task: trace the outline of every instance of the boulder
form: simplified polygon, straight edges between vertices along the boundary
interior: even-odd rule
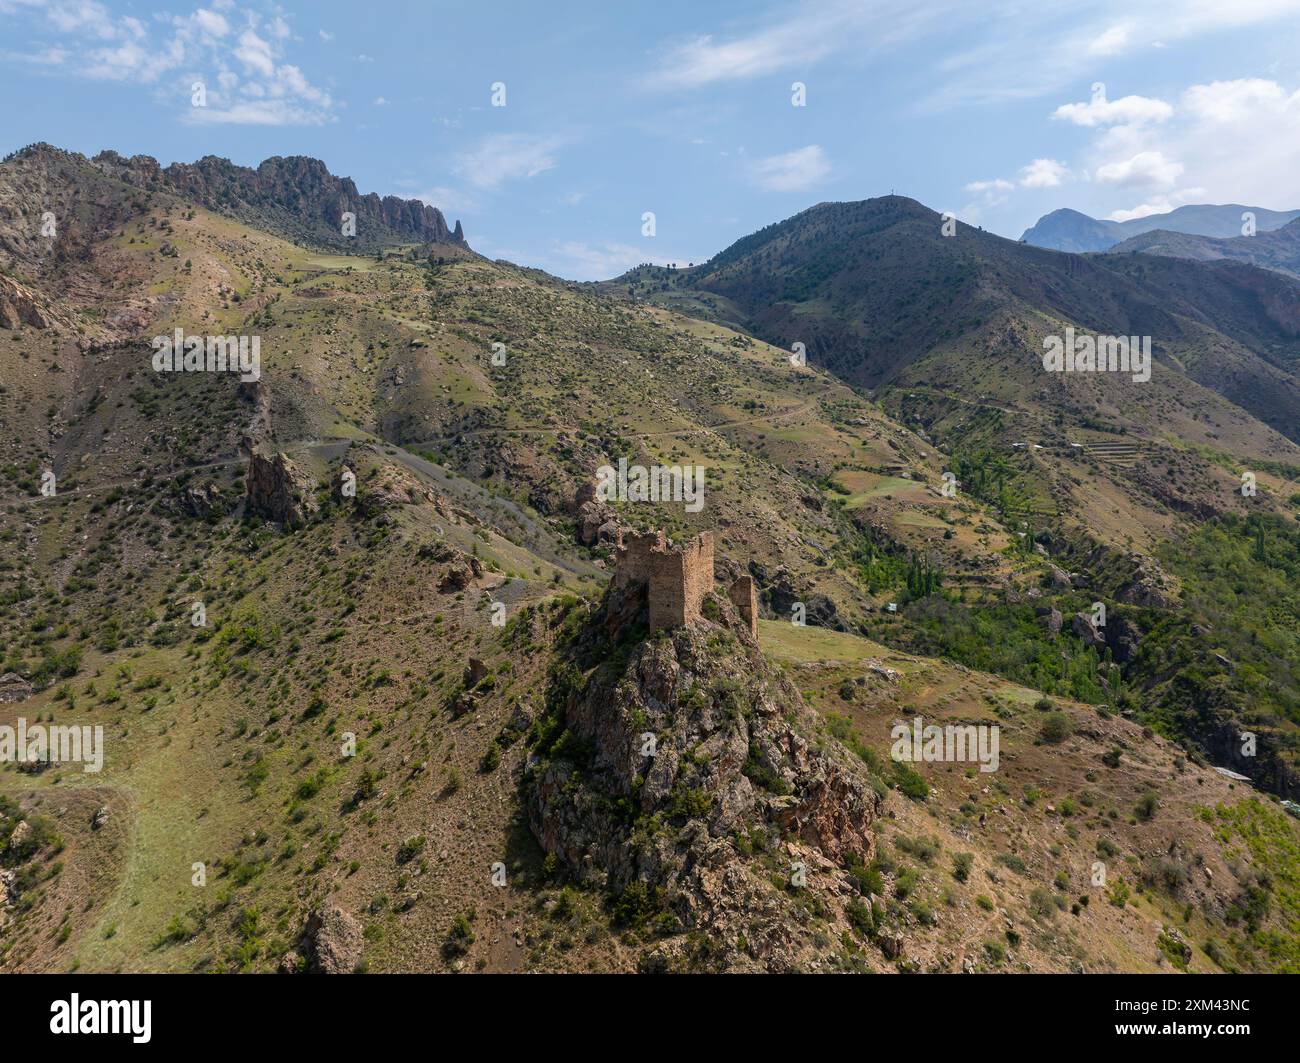
[[[1048,580],[1049,584],[1053,589],[1062,590],[1070,590],[1073,584],[1070,575],[1058,566],[1050,564],[1048,574]]]
[[[33,685],[14,672],[6,672],[0,679],[0,703],[16,702],[26,700],[35,693]]]
[[[773,578],[771,584],[763,589],[761,599],[764,615],[777,619],[790,620],[795,602],[803,603],[807,625],[828,628],[839,631],[849,631],[848,626],[839,615],[836,604],[824,594],[797,588],[789,572],[780,568]],[[764,583],[760,574],[754,573],[759,584]]]
[[[484,571],[481,561],[477,558],[472,556],[462,556],[459,562],[452,564],[439,580],[438,589],[440,593],[454,593],[463,591],[471,585],[474,581],[482,576]]]
[[[16,853],[21,851],[23,847],[30,839],[32,832],[30,824],[25,820],[20,820],[13,830],[8,840],[7,847],[8,851]]]
[[[211,514],[221,502],[222,496],[220,488],[215,483],[209,483],[187,485],[181,497],[181,506],[184,512],[193,517],[205,517]]]
[[[489,670],[484,662],[476,657],[470,657],[463,674],[463,681],[466,689],[472,689],[487,675]]]
[[[1085,644],[1099,650],[1105,647],[1105,639],[1088,612],[1080,611],[1075,614],[1072,620],[1072,631],[1083,640]]]
[[[356,970],[361,960],[364,942],[361,925],[356,918],[337,905],[330,905],[314,912],[307,922],[304,934],[307,964],[312,973],[337,974],[351,973]]]

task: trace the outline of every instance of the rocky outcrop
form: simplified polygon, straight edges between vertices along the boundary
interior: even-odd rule
[[[1134,572],[1130,579],[1117,595],[1118,600],[1125,603],[1149,607],[1168,608],[1174,604],[1177,588],[1155,559],[1144,556],[1134,556],[1135,567]]]
[[[12,330],[27,325],[39,329],[45,329],[52,323],[51,316],[43,304],[43,300],[26,287],[4,276],[0,276],[0,328]]]
[[[288,526],[300,526],[316,507],[312,494],[314,482],[307,476],[282,452],[270,454],[256,447],[250,455],[246,479],[246,504],[248,511],[273,522]]]
[[[16,702],[23,701],[31,697],[35,692],[32,684],[13,671],[0,676],[0,703]]]
[[[1082,611],[1075,613],[1072,619],[1072,631],[1083,640],[1086,645],[1100,651],[1105,645],[1105,639],[1100,630],[1094,623],[1089,613]]]
[[[180,496],[180,506],[187,515],[201,518],[206,517],[218,511],[224,499],[220,488],[216,483],[206,482],[199,484],[186,485]]]
[[[440,210],[419,200],[360,193],[351,178],[333,176],[322,161],[307,156],[270,157],[254,168],[239,166],[224,158],[208,155],[191,164],[177,162],[163,169],[152,156],[125,157],[108,150],[90,160],[98,170],[139,187],[172,191],[219,213],[224,213],[295,240],[335,248],[357,250],[411,243],[467,245],[459,221],[452,232]],[[345,211],[355,216],[355,236],[344,235],[342,222]]]
[[[400,466],[385,464],[379,467],[373,478],[367,481],[366,491],[367,499],[377,506],[384,509],[427,502],[446,512],[446,502],[414,474]]]
[[[789,620],[795,603],[803,603],[806,624],[841,631],[849,630],[848,626],[839,615],[835,602],[823,594],[798,588],[789,572],[783,568],[777,570],[770,582],[766,581],[760,566],[750,565],[758,584],[762,587],[759,598],[765,617]]]
[[[345,974],[354,972],[360,964],[364,942],[361,925],[356,918],[337,905],[331,905],[312,913],[304,930],[303,943],[307,969],[314,973],[331,974]]]
[[[462,592],[484,575],[484,569],[480,560],[474,556],[457,554],[458,559],[451,564],[440,577],[437,585],[439,592],[444,594]]]
[[[260,378],[255,381],[241,381],[237,389],[238,397],[252,408],[249,419],[241,435],[241,445],[245,453],[251,453],[260,447],[269,446],[272,435],[272,420],[271,393],[269,385],[265,379]]]
[[[468,689],[477,685],[488,673],[487,665],[479,658],[470,656],[463,674],[463,684]]]
[[[7,850],[12,853],[22,852],[32,835],[32,828],[26,820],[19,820],[12,832],[7,843]]]
[[[619,543],[625,533],[631,531],[631,527],[625,523],[611,506],[597,499],[597,482],[593,479],[582,484],[576,492],[572,506],[577,526],[577,539],[582,545],[590,547],[605,546],[612,547]]]
[[[1106,644],[1111,650],[1114,661],[1122,665],[1127,664],[1136,656],[1142,636],[1142,631],[1134,622],[1124,617],[1112,616],[1108,618],[1105,633]]]
[[[709,595],[702,620],[635,645],[629,652],[611,653],[609,613],[628,592],[614,588],[569,650],[573,665],[556,668],[547,700],[555,736],[570,735],[563,743],[539,744],[528,762],[525,782],[531,826],[542,845],[582,882],[657,908],[657,926],[704,932],[717,946],[726,969],[799,970],[818,962],[804,907],[792,895],[810,889],[826,907],[831,927],[844,922],[844,907],[855,891],[846,878],[845,864],[870,860],[874,851],[872,828],[883,804],[861,764],[834,741],[810,741],[817,722],[795,687],[768,667],[739,612],[721,595]],[[651,969],[669,969],[686,964],[675,938],[642,960]],[[792,884],[788,891],[773,883],[772,867],[790,869]],[[593,662],[598,665],[588,681],[581,678]],[[615,640],[629,629],[615,627]]]

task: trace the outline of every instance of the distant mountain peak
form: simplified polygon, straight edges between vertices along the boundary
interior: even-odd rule
[[[1256,229],[1262,232],[1278,229],[1300,216],[1300,210],[1278,211],[1239,204],[1187,204],[1165,213],[1151,214],[1121,222],[1094,218],[1070,208],[1060,208],[1045,215],[1021,236],[1024,242],[1049,249],[1077,252],[1097,252],[1109,250],[1124,241],[1144,233],[1160,230],[1197,236],[1228,238],[1241,235],[1244,213],[1254,214]]]

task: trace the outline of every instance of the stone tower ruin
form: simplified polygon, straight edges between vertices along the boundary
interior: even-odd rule
[[[684,626],[700,619],[703,598],[714,589],[714,541],[712,532],[703,532],[684,544],[674,544],[659,531],[644,533],[630,533],[620,537],[615,549],[614,585],[621,589],[634,584],[646,584],[649,607],[649,626],[651,630]],[[757,634],[757,611],[756,596],[752,579],[744,575],[729,589],[729,598],[737,607],[753,635]]]

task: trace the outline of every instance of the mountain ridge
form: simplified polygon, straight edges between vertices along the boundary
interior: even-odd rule
[[[240,166],[223,157],[207,155],[192,163],[175,162],[165,167],[149,155],[125,156],[107,149],[90,158],[42,143],[31,145],[11,154],[5,161],[33,158],[45,152],[84,162],[105,174],[140,188],[168,191],[227,215],[244,218],[261,228],[316,247],[370,253],[399,244],[450,244],[468,249],[460,222],[449,228],[442,211],[419,200],[359,192],[352,178],[335,176],[323,161],[309,156],[271,156],[254,167]],[[343,234],[343,212],[355,214],[355,236]]]
[[[1157,229],[1216,238],[1226,238],[1240,235],[1244,223],[1243,214],[1252,213],[1258,232],[1270,231],[1286,225],[1300,217],[1300,210],[1278,211],[1236,204],[1186,204],[1168,212],[1146,215],[1121,222],[1095,218],[1069,208],[1061,208],[1046,214],[1022,234],[1021,241],[1036,246],[1072,252],[1098,252],[1110,250],[1127,239]]]
[[[1127,239],[1111,248],[1111,252],[1117,254],[1135,252],[1204,261],[1228,259],[1276,271],[1300,280],[1300,219],[1296,219],[1277,229],[1259,231],[1251,237],[1243,235],[1224,238],[1207,237],[1158,229]]]

